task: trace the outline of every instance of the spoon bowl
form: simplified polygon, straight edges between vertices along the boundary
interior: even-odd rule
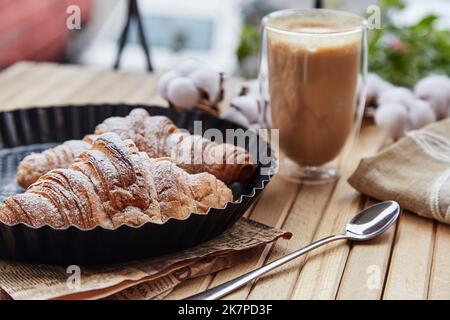
[[[347,225],[345,234],[348,239],[358,241],[368,240],[374,238],[388,229],[398,218],[401,212],[399,204],[394,201],[384,201],[371,206],[358,213]]]

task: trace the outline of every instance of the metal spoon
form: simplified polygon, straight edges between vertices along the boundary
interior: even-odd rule
[[[356,241],[363,241],[372,239],[386,231],[397,219],[400,214],[400,207],[398,203],[394,201],[385,201],[367,208],[363,210],[353,218],[347,226],[345,233],[327,237],[312,243],[279,259],[218,286],[187,298],[185,300],[213,300],[218,299],[232,292],[264,274],[304,254],[327,243],[337,240],[346,239]]]

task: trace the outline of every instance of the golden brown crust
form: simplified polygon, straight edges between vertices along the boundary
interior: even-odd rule
[[[227,202],[232,201],[232,193],[225,185],[209,173],[189,174],[169,159],[150,159],[146,153],[140,152],[131,140],[122,140],[117,134],[107,133],[97,137],[90,149],[80,154],[69,168],[53,170],[44,175],[24,193],[6,199],[0,210],[0,220],[9,224],[23,222],[38,227],[47,224],[57,228],[67,227],[73,225],[83,228],[89,228],[99,225],[106,228],[111,228],[125,223],[137,226],[149,221],[164,221],[171,217],[183,219],[193,212],[204,213],[211,207],[223,207]]]
[[[133,141],[139,151],[147,153],[150,158],[170,157],[178,165],[191,173],[209,172],[227,184],[238,181],[245,182],[253,175],[256,169],[254,162],[250,155],[245,149],[229,144],[218,144],[197,135],[190,135],[187,131],[179,130],[169,118],[162,116],[151,116],[143,109],[133,109],[127,117],[110,117],[96,127],[94,134],[86,136],[83,141],[69,141],[62,145],[39,154],[34,154],[27,157],[20,163],[17,178],[19,184],[26,188],[36,181],[40,176],[54,168],[68,168],[76,156],[87,149],[97,136],[104,133],[117,133],[121,139],[129,139]]]
[[[179,131],[167,137],[165,145],[165,156],[170,157],[182,168],[191,173],[207,172],[212,174],[217,178],[227,184],[234,182],[247,182],[255,172],[256,168],[250,154],[244,149],[227,143],[223,144],[214,143],[209,140],[198,135],[191,135],[187,132]]]
[[[34,153],[25,157],[19,164],[17,175],[17,179],[20,185],[26,188],[33,183],[44,174],[53,169],[58,168],[67,168],[73,161],[77,155],[89,148],[90,143],[82,140],[70,140],[54,148],[51,148],[41,153]]]

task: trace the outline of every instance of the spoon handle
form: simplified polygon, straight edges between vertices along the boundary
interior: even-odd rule
[[[314,242],[304,247],[289,254],[270,263],[247,273],[232,280],[198,294],[186,298],[185,300],[216,300],[232,292],[264,274],[306,253],[321,246],[330,242],[347,238],[346,234],[340,234],[338,235],[330,236]]]

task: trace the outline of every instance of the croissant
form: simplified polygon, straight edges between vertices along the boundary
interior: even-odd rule
[[[143,109],[134,109],[127,117],[110,117],[96,127],[94,134],[87,136],[81,141],[69,141],[60,146],[47,150],[42,153],[32,154],[26,157],[19,165],[17,179],[20,185],[27,188],[43,174],[55,168],[68,168],[75,157],[82,152],[88,149],[96,135],[112,132],[117,134],[123,139],[131,139],[140,151],[147,153],[150,158],[170,157],[180,167],[191,173],[208,172],[227,184],[237,181],[245,182],[252,176],[256,168],[250,155],[245,149],[229,144],[220,144],[213,142],[198,135],[192,135],[178,128],[169,118],[162,116],[151,116]]]
[[[51,148],[41,153],[33,154],[24,158],[24,159],[19,165],[18,171],[16,176],[19,184],[26,188],[37,180],[41,176],[54,168],[65,168],[73,162],[77,155],[86,150],[90,147],[90,143],[82,140],[70,140],[54,148]]]
[[[45,174],[24,193],[7,198],[0,209],[0,220],[8,224],[23,222],[35,227],[47,224],[57,228],[62,228],[73,225],[83,228],[90,228],[97,225],[107,228],[112,228],[125,223],[137,226],[149,221],[163,222],[170,217],[184,219],[192,212],[205,213],[210,207],[223,207],[227,202],[232,201],[232,193],[226,185],[209,173],[189,174],[167,158],[151,159],[145,152],[140,152],[131,140],[123,140],[115,133],[107,133],[99,136],[93,143],[90,149],[80,154],[68,169],[55,169]]]

